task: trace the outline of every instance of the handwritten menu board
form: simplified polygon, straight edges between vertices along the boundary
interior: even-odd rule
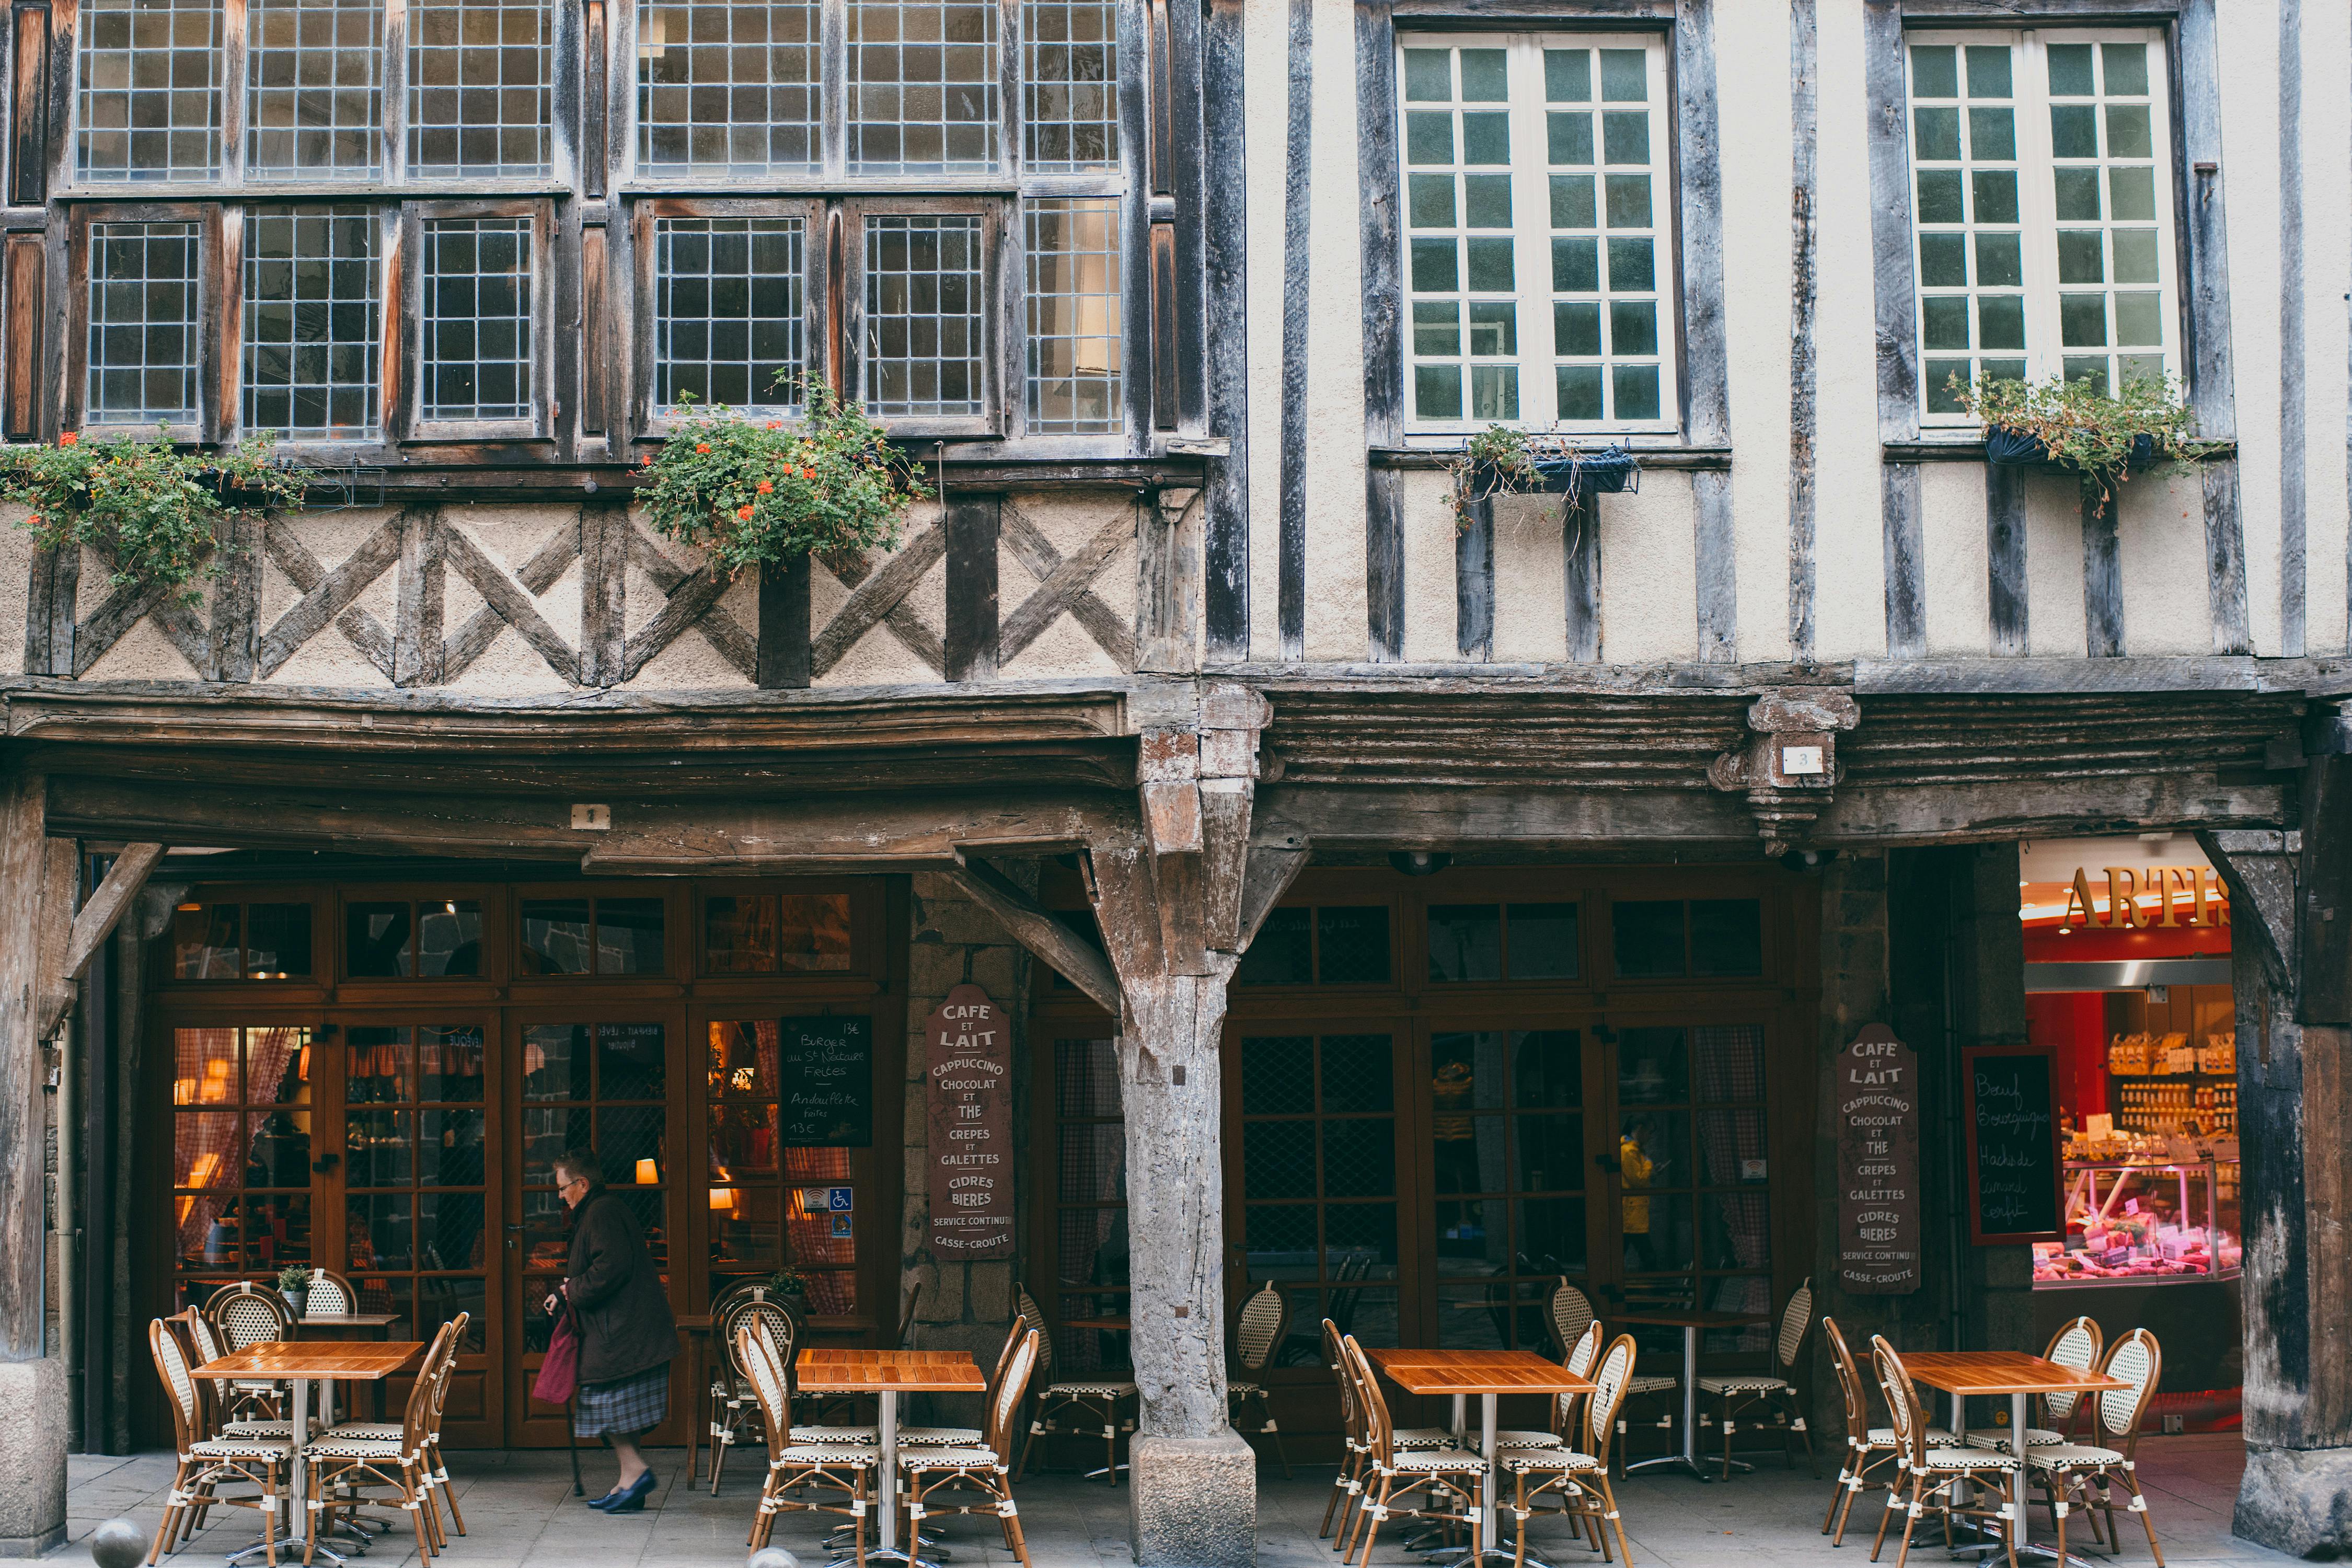
[[[2046,1047],[1979,1047],[1963,1052],[1964,1127],[1967,1138],[1970,1238],[1978,1246],[2063,1239],[2061,1152],[2056,1120],[2053,1053]]]
[[[1921,1205],[1918,1187],[1920,1117],[1916,1053],[1883,1025],[1872,1024],[1840,1053],[1835,1070],[1839,1163],[1839,1276],[1843,1289],[1859,1294],[1904,1294],[1920,1288]]]
[[[870,1147],[873,1142],[873,1075],[870,1018],[861,1016],[786,1016],[780,1020],[781,1140],[788,1147]]]
[[[928,1132],[929,1202],[928,1244],[939,1259],[1010,1257],[1015,1242],[1010,1097],[1010,1029],[1004,1016],[981,987],[966,983],[953,988],[925,1026],[925,1092]]]

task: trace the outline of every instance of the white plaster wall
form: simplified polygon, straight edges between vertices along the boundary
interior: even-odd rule
[[[32,535],[21,524],[31,509],[19,507],[0,508],[0,677],[21,675],[24,670],[25,638],[23,634],[29,611],[29,578],[34,552]]]
[[[942,676],[908,648],[888,626],[886,619],[877,619],[832,668],[814,678],[817,687],[848,687],[938,682]],[[925,623],[935,637],[945,637],[945,561],[943,555],[920,577],[902,603]],[[820,563],[812,574],[812,633],[818,634],[834,619],[851,592]],[[902,537],[910,541],[940,522],[941,506],[936,500],[916,504],[906,516]]]
[[[2198,473],[2178,473],[2168,465],[2136,477],[2119,488],[2116,500],[2126,651],[2133,655],[2208,655],[2211,653],[2210,605],[2203,553],[2202,481]]]
[[[2083,595],[2083,557],[2078,487],[2072,477],[2028,469],[2025,475],[2023,501],[2026,520],[2029,653],[2052,658],[2084,657],[2086,650],[2086,623]]]
[[[1315,238],[1312,252],[1306,448],[1306,656],[1313,660],[1360,660],[1369,654],[1365,531],[1367,450],[1363,410],[1360,208],[1354,54],[1354,7],[1348,0],[1317,0],[1315,10],[1314,163],[1311,205]]]
[[[1880,461],[1874,374],[1874,328],[1861,5],[1843,0],[1819,9],[1818,263],[1815,605],[1817,656],[1825,661],[1884,653],[1885,644]],[[1743,233],[1726,236],[1727,265],[1735,265],[1762,240]],[[1769,243],[1786,247],[1785,218]],[[1786,530],[1785,500],[1778,514]]]
[[[2347,549],[2352,549],[2352,475],[2347,475],[2347,437],[2352,435],[2352,375],[2347,375],[2347,342],[2352,342],[2352,306],[2346,301],[2347,279],[2352,275],[2352,104],[2346,79],[2352,71],[2352,4],[2321,3],[2304,5],[2302,47],[2304,70],[2302,148],[2306,382],[2307,650],[2314,654],[2344,652],[2347,647]]]
[[[1696,504],[1691,476],[1681,471],[1643,475],[1639,491],[1600,498],[1602,656],[1606,661],[1623,663],[1694,659],[1696,656]]]
[[[1458,637],[1459,610],[1455,553],[1458,522],[1452,506],[1449,476],[1440,471],[1408,471],[1400,476],[1402,508],[1406,618],[1403,657],[1409,662],[1442,662],[1461,658]]]
[[[1921,510],[1927,638],[1930,654],[1941,657],[1984,657],[1990,653],[1989,547],[1984,467],[1976,463],[1937,463],[1921,465]]]
[[[1738,458],[1730,478],[1735,539],[1738,649],[1740,659],[1782,659],[1789,655],[1789,527],[1790,309],[1792,279],[1790,21],[1786,6],[1749,3],[1717,6],[1715,13],[1723,220],[1727,238],[1724,287],[1732,440]],[[1610,648],[1618,645],[1623,616],[1612,605]],[[1604,597],[1611,586],[1604,561]]]
[[[1281,356],[1287,143],[1287,16],[1285,0],[1250,0],[1244,10],[1245,143],[1249,371],[1250,656],[1265,661],[1278,657],[1279,484],[1281,458]]]
[[[1125,626],[1133,627],[1136,597],[1135,509],[1129,501],[1036,491],[1005,498],[1005,510],[1029,521],[1063,559],[1080,553],[1108,529],[1125,538],[1088,582],[1087,588]],[[1030,645],[1000,664],[999,679],[1018,679],[1116,676],[1123,672],[1118,663],[1065,607]],[[1040,584],[1009,544],[1000,550],[998,600],[1001,618],[1011,618]]]
[[[2217,0],[2222,124],[2221,165],[2226,184],[2231,318],[2250,627],[2256,653],[2273,656],[2280,651],[2279,413],[2280,191],[2279,184],[2278,18],[2274,0]],[[2344,58],[2307,61],[2306,101],[2342,89]],[[2326,277],[2308,277],[2306,291],[2343,288],[2341,268]],[[2340,347],[2329,363],[2339,377],[2345,365]],[[2345,195],[2339,188],[2329,199],[2340,206]]]
[[[1559,498],[1549,496],[1498,497],[1494,506],[1496,599],[1494,658],[1496,662],[1557,661],[1565,658],[1565,538]],[[1606,594],[1608,565],[1603,561],[1603,590]]]

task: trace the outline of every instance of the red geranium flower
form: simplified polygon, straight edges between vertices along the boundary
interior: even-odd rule
[[[58,440],[58,445],[62,447],[71,447],[78,444],[78,434],[73,432],[68,432],[61,435]]]
[[[751,505],[745,505],[738,509],[737,514],[740,520],[749,521],[753,515],[754,510]]]
[[[758,482],[756,489],[757,492],[762,494],[772,493],[773,486],[772,482],[764,479]]]
[[[708,443],[700,443],[696,446],[695,449],[698,454],[709,454],[711,449]]]

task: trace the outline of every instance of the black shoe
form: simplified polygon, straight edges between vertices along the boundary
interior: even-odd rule
[[[646,1499],[656,1487],[656,1475],[649,1469],[626,1489],[618,1493],[614,1500],[604,1506],[603,1510],[610,1514],[630,1513],[644,1511]]]
[[[600,1498],[588,1500],[586,1506],[601,1510],[607,1509],[622,1497],[624,1489],[617,1486]]]

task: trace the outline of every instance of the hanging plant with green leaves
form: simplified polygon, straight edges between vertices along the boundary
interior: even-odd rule
[[[113,586],[162,586],[184,602],[198,598],[200,583],[218,574],[223,555],[234,548],[229,523],[240,518],[300,510],[308,479],[304,471],[276,462],[269,437],[251,437],[229,450],[207,454],[175,447],[161,425],[154,436],[63,434],[56,444],[0,446],[0,500],[31,509],[21,523],[47,551],[89,546],[111,562]]]
[[[1612,494],[1638,488],[1639,464],[1626,445],[1583,447],[1564,436],[1496,425],[1474,433],[1444,468],[1452,477],[1452,501],[1458,531],[1469,529],[1474,507],[1499,494],[1575,493],[1582,487]]]
[[[657,531],[706,551],[714,568],[729,577],[803,553],[829,558],[870,549],[896,547],[909,507],[931,494],[912,463],[888,444],[883,428],[821,382],[809,384],[803,416],[790,421],[750,419],[719,404],[697,412],[690,395],[681,393],[670,436],[644,463],[645,481],[636,493]]]
[[[2168,459],[2181,472],[2200,459],[2227,448],[2227,443],[2199,439],[2196,418],[2169,379],[2126,377],[2117,394],[2105,393],[2093,376],[2032,383],[2014,379],[1990,379],[1973,389],[1957,374],[1947,385],[1964,409],[1986,426],[1989,460],[2008,465],[2050,463],[2075,471],[2083,497],[2102,515],[2129,475]]]

